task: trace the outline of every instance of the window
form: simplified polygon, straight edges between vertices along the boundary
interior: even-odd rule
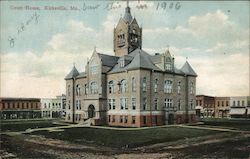
[[[108,99],[108,103],[109,109],[110,111],[112,109],[111,100],[113,99]]]
[[[178,100],[177,109],[180,110],[181,110],[181,100],[180,99]]]
[[[164,88],[164,92],[167,93],[172,93],[172,83],[174,83],[170,80],[165,80]]]
[[[85,91],[85,95],[88,94],[88,85],[86,84],[84,85]]]
[[[79,100],[76,100],[75,107],[76,110],[78,110],[79,106],[78,102],[79,104]]]
[[[226,102],[226,106],[229,106],[229,102],[227,100]]]
[[[158,108],[158,99],[156,97],[154,101],[155,110],[159,109]]]
[[[128,116],[125,116],[125,121],[123,122],[128,123]]]
[[[135,124],[136,120],[136,117],[134,116],[132,116],[132,124]]]
[[[158,84],[158,79],[155,79],[154,88],[154,92],[157,92]]]
[[[143,79],[142,88],[142,89],[145,93],[146,89],[146,81],[147,83],[146,78],[145,76]]]
[[[220,102],[218,100],[217,105],[218,106],[220,106]]]
[[[194,85],[192,81],[191,83],[190,90],[190,94],[194,94]]]
[[[173,106],[172,99],[165,99],[165,107],[168,108],[172,108]]]
[[[147,98],[145,96],[143,99],[143,110],[146,110],[147,104]]]
[[[132,77],[132,91],[135,92],[136,90],[136,81],[134,77]]]
[[[171,71],[172,70],[172,66],[171,63],[166,63],[166,70]]]
[[[123,59],[125,58],[121,59],[120,63],[120,67],[124,67],[125,65],[125,59]]]
[[[92,82],[90,86],[90,90],[91,94],[97,94],[98,93],[98,89],[97,84],[96,82]]]
[[[128,99],[126,98],[120,98],[120,106],[122,110],[124,109],[128,109],[128,104],[127,103]]]
[[[115,115],[113,115],[112,118],[112,122],[115,122]]]
[[[71,93],[70,89],[71,89],[69,84],[68,86],[68,95],[69,97]]]
[[[235,103],[237,102],[233,101],[233,106],[237,105]]]
[[[79,111],[80,109],[81,111],[81,100],[78,100]]]
[[[237,106],[240,106],[240,101],[237,101]]]
[[[120,123],[123,123],[123,116],[120,116]]]
[[[242,102],[242,106],[245,106],[245,104],[243,100]]]
[[[121,92],[123,93],[127,92],[127,81],[126,80],[122,80],[121,83]]]
[[[92,62],[91,66],[90,71],[92,75],[97,74],[98,70],[98,65],[94,62]]]
[[[76,96],[80,96],[80,85],[78,83],[76,86]]]
[[[112,116],[108,115],[108,122],[111,122],[111,117]]]
[[[109,93],[114,93],[114,82],[113,81],[109,81],[108,88],[109,86],[108,91],[109,89]]]
[[[70,99],[68,102],[68,109],[71,109],[70,104]],[[49,109],[50,107],[50,102],[49,104]]]
[[[180,94],[181,88],[181,82],[179,80],[177,87],[177,93]]]
[[[114,109],[115,109],[115,99],[108,99],[108,102],[109,110]]]
[[[223,107],[224,105],[224,101],[223,100],[221,104],[222,104]]]
[[[143,116],[143,124],[146,124],[146,116]]]
[[[193,110],[194,108],[193,100],[191,100],[190,103],[190,109]]]
[[[131,106],[132,104],[132,109],[135,110],[136,108],[136,98],[132,98],[132,99],[131,102],[132,100]]]

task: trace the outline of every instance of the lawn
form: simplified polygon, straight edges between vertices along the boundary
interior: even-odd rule
[[[59,125],[55,125],[52,123],[56,120],[27,120],[23,121],[1,121],[0,126],[0,128],[1,132],[12,131],[25,131],[27,129],[31,128],[31,129],[35,128],[39,128],[50,127],[57,126]]]
[[[243,120],[237,119],[218,119],[214,118],[212,119],[204,119],[201,121],[205,123],[204,124],[203,126],[212,126],[225,127],[234,129],[245,130],[250,131],[250,120],[246,120],[242,119]]]
[[[86,145],[105,146],[115,148],[129,147],[130,148],[164,142],[174,141],[182,139],[195,137],[218,133],[218,132],[210,130],[191,129],[187,128],[173,127],[160,128],[156,128],[137,130],[111,130],[107,129],[89,128],[68,128],[61,132],[55,132],[41,131],[30,133],[33,135],[41,135],[47,137],[45,138],[50,138],[64,140],[75,143]]]

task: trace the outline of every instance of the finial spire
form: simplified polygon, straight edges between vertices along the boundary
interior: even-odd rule
[[[186,61],[188,61],[188,57],[186,57]]]
[[[127,7],[129,7],[129,0],[127,0]]]
[[[94,52],[96,52],[96,46],[94,46]]]
[[[169,50],[170,45],[168,43],[167,48],[168,52]]]
[[[75,67],[75,62],[73,62],[73,67]]]

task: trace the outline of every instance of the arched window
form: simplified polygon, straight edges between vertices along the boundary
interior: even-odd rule
[[[194,94],[194,85],[192,81],[191,83],[190,90],[190,94]]]
[[[114,93],[114,82],[113,81],[109,81],[108,86],[109,93]]]
[[[80,85],[78,83],[76,86],[76,96],[80,96],[81,95],[80,90]]]
[[[98,64],[94,61],[92,61],[91,66],[90,70],[91,68],[90,72],[91,70],[91,73],[92,75],[97,74],[98,70]]]
[[[147,80],[146,82],[146,77],[143,78],[142,87],[142,89],[145,93],[146,89],[146,84]]]
[[[85,95],[88,94],[88,84],[86,84],[84,85],[85,91]]]
[[[181,88],[181,82],[179,80],[177,87],[177,93],[180,94]]]
[[[172,93],[172,83],[174,83],[170,80],[165,80],[164,88],[164,92],[167,93]]]
[[[157,92],[158,86],[158,79],[155,79],[154,88],[154,92]]]
[[[136,81],[134,77],[132,77],[132,91],[136,91]]]
[[[97,84],[96,82],[92,82],[90,86],[90,90],[91,94],[97,94],[98,93],[98,89]]]
[[[123,93],[127,92],[127,81],[125,79],[121,81],[121,93]]]
[[[169,58],[167,58],[165,64],[165,66],[166,70],[171,71],[172,69],[171,59]]]

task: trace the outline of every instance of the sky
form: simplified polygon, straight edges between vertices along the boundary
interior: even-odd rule
[[[95,46],[98,52],[114,55],[113,48],[113,30],[119,20],[124,14],[127,3],[124,1],[78,1],[13,1],[0,1],[1,17],[1,26],[0,31],[1,35],[0,60],[0,97],[27,97],[52,98],[65,92],[65,82],[64,78],[70,71],[75,63],[79,72],[84,71],[87,59],[91,57]],[[132,16],[136,18],[139,25],[143,27],[142,34],[142,49],[151,54],[165,52],[168,46],[171,54],[175,57],[175,66],[180,69],[187,59],[198,75],[196,89],[196,94],[200,94],[218,96],[243,96],[250,95],[249,83],[250,79],[249,74],[250,67],[249,48],[249,1],[200,1],[196,2],[192,1],[133,1],[128,3],[130,5]]]

